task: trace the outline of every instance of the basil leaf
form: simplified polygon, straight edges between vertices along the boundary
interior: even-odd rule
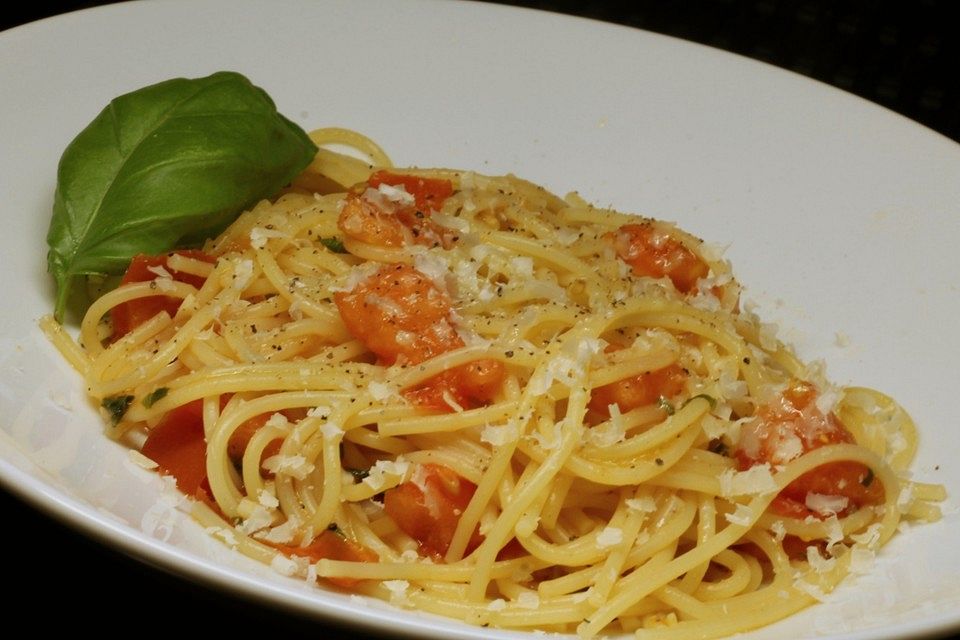
[[[343,254],[347,252],[341,239],[337,237],[324,237],[319,240],[326,248],[335,253]]]
[[[168,394],[169,390],[167,387],[159,387],[144,397],[142,401],[143,406],[150,409],[156,402],[164,398]]]
[[[122,419],[134,398],[134,395],[118,395],[104,398],[101,403],[101,407],[105,409],[110,416],[112,425],[116,426]]]
[[[312,161],[317,149],[304,131],[278,113],[269,95],[236,72],[219,72],[205,78],[168,80],[115,98],[69,145],[60,159],[52,219],[48,233],[48,268],[58,286],[55,315],[61,319],[73,277],[80,275],[122,273],[136,253],[159,254],[180,245],[195,243],[220,232],[244,209],[276,193]]]

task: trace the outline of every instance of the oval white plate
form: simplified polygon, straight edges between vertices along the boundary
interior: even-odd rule
[[[913,413],[924,434],[915,476],[946,484],[951,496],[960,495],[959,436],[954,409],[960,302],[960,146],[875,105],[771,67],[663,36],[561,16],[471,3],[309,1],[245,2],[225,1],[122,4],[58,17],[0,33],[0,222],[0,251],[5,269],[0,316],[0,480],[43,509],[140,558],[248,596],[370,628],[441,638],[525,637],[529,635],[473,628],[323,591],[281,577],[228,551],[176,512],[156,476],[130,465],[126,452],[103,439],[98,416],[85,400],[81,381],[45,342],[35,323],[52,305],[52,285],[45,273],[45,243],[57,163],[64,146],[114,96],[173,76],[200,76],[222,69],[239,70],[268,91],[285,114],[305,128],[338,124],[363,131],[378,139],[398,163],[470,168],[487,173],[513,172],[562,193],[576,189],[596,203],[670,219],[704,238],[730,246],[727,254],[763,316],[779,321],[806,358],[826,358],[834,380],[877,387],[895,396]],[[942,630],[960,625],[960,562],[955,533],[960,520],[952,496],[940,524],[912,528],[885,548],[873,572],[841,587],[829,602],[749,637],[756,639],[821,634],[830,638],[894,638]]]

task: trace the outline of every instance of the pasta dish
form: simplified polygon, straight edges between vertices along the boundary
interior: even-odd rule
[[[260,202],[201,248],[135,258],[119,286],[91,304],[75,340],[50,317],[42,327],[79,372],[105,416],[108,436],[125,442],[192,498],[192,515],[215,536],[284,574],[478,625],[596,635],[634,631],[640,638],[716,638],[772,623],[817,602],[848,575],[864,572],[903,519],[934,521],[944,488],[909,480],[906,473],[918,443],[913,421],[891,398],[873,389],[833,386],[820,365],[804,363],[740,299],[740,286],[720,251],[669,223],[591,206],[574,193],[562,197],[514,176],[490,177],[467,171],[396,168],[374,142],[352,131],[322,128],[310,136],[321,148],[312,164],[275,200]]]

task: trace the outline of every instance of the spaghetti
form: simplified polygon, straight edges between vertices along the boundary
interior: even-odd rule
[[[702,638],[722,636],[771,623],[813,603],[851,573],[863,571],[903,518],[936,521],[944,488],[905,479],[917,442],[914,424],[899,406],[877,390],[832,387],[818,367],[805,365],[752,313],[739,309],[740,286],[717,251],[669,223],[591,207],[574,193],[562,199],[522,179],[448,170],[394,169],[380,147],[355,132],[326,128],[310,135],[322,147],[312,165],[274,202],[261,202],[201,250],[135,259],[122,284],[90,306],[76,343],[50,318],[42,322],[49,336],[79,371],[110,421],[109,434],[141,450],[193,497],[193,516],[244,552],[282,571],[474,624],[579,633],[636,631],[638,637]],[[329,149],[345,144],[370,157],[368,163]]]

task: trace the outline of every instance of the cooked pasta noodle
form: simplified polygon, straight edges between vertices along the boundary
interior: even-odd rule
[[[719,252],[671,224],[593,207],[574,194],[561,198],[525,180],[449,170],[394,169],[379,146],[356,132],[327,128],[311,135],[323,147],[313,163],[276,201],[259,203],[198,252],[176,252],[145,263],[148,276],[127,281],[92,304],[81,325],[78,344],[50,318],[42,325],[113,419],[107,434],[136,444],[195,499],[192,515],[205,526],[227,532],[238,550],[286,572],[477,625],[576,632],[585,637],[628,630],[643,638],[703,638],[727,635],[773,622],[810,605],[852,572],[861,572],[903,519],[936,520],[943,488],[906,479],[918,436],[911,419],[896,403],[876,390],[832,387],[817,366],[804,365],[753,313],[740,309],[740,287]],[[118,317],[158,298],[167,305],[120,332]],[[352,146],[352,156],[330,150],[331,145]]]

